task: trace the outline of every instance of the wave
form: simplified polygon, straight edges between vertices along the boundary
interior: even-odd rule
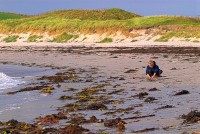
[[[0,90],[5,89],[17,87],[18,85],[24,83],[24,81],[22,79],[14,77],[11,77],[7,75],[2,72],[0,72]]]

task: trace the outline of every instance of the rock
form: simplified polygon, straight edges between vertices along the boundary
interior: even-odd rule
[[[126,79],[122,77],[120,78],[118,79],[120,80],[124,80]]]
[[[174,96],[182,95],[189,94],[189,91],[185,90],[181,90],[183,91],[180,91],[176,93],[175,94]]]
[[[156,88],[153,88],[149,89],[149,91],[158,91],[158,89]]]

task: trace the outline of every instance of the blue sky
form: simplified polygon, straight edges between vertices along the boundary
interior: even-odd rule
[[[125,10],[137,13],[143,15],[147,16],[152,15],[177,15],[192,16],[196,16],[200,15],[200,0],[0,0],[0,11],[7,12],[11,12],[27,14],[37,14],[54,10],[65,9],[96,9],[117,8],[121,8]]]

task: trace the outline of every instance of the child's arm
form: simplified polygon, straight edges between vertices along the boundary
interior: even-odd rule
[[[148,74],[146,75],[148,79],[151,79],[151,76]]]
[[[154,77],[157,81],[158,77],[157,79],[156,74],[155,72],[151,78],[152,81],[153,79]]]

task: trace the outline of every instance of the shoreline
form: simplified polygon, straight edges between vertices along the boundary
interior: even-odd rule
[[[10,43],[0,42],[0,47],[134,47],[132,48],[137,47],[200,47],[200,43],[188,42],[177,41],[167,42],[162,42],[144,41],[136,41],[138,42],[128,43],[94,43],[76,42],[64,43],[46,42],[12,42]]]

